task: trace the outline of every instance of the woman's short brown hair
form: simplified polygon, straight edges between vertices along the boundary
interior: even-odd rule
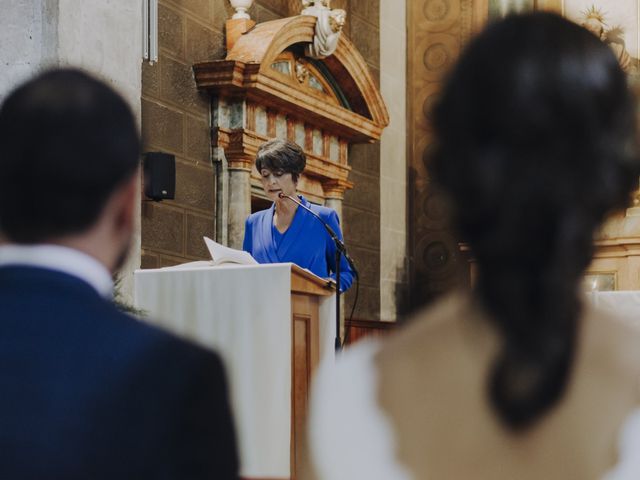
[[[268,141],[261,145],[257,152],[255,163],[256,167],[259,172],[263,169],[267,169],[271,171],[280,171],[286,173],[291,173],[294,182],[297,182],[299,176],[304,170],[306,163],[306,157],[301,147],[297,144],[288,140],[276,138]]]

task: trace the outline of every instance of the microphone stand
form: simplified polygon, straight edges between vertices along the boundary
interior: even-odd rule
[[[286,198],[295,203],[310,213],[321,222],[324,227],[335,244],[336,248],[335,258],[336,266],[336,312],[335,317],[336,323],[335,352],[341,351],[342,345],[340,335],[340,297],[341,293],[340,288],[341,283],[340,278],[340,268],[341,258],[343,255],[357,276],[357,271],[352,259],[348,255],[344,244],[332,228],[316,213],[297,199],[281,192],[278,195],[279,198]]]

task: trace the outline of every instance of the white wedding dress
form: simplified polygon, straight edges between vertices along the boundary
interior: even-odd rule
[[[319,480],[415,480],[410,471],[396,461],[393,427],[376,403],[377,382],[374,358],[380,347],[380,341],[365,340],[350,348],[340,356],[335,364],[327,362],[321,366],[315,379],[311,400],[311,410],[309,422],[309,443],[312,459]],[[640,480],[640,407],[629,416],[620,433],[618,449],[619,461],[601,480]]]

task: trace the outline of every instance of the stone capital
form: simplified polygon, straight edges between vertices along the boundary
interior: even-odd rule
[[[253,165],[253,159],[246,157],[237,157],[227,154],[228,169],[231,171],[235,171],[239,170],[244,171],[251,172]]]
[[[329,180],[322,183],[325,198],[330,199],[336,199],[342,201],[344,198],[344,192],[353,186],[350,181],[343,180],[337,179],[339,180]]]

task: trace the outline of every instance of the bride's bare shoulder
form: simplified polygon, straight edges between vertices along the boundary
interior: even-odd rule
[[[455,291],[442,297],[433,303],[410,316],[398,330],[388,338],[380,352],[378,358],[387,360],[398,359],[408,355],[436,355],[444,353],[459,343],[464,332],[471,331],[474,337],[484,339],[493,335],[485,322],[481,320],[483,313],[476,302],[468,292]]]

